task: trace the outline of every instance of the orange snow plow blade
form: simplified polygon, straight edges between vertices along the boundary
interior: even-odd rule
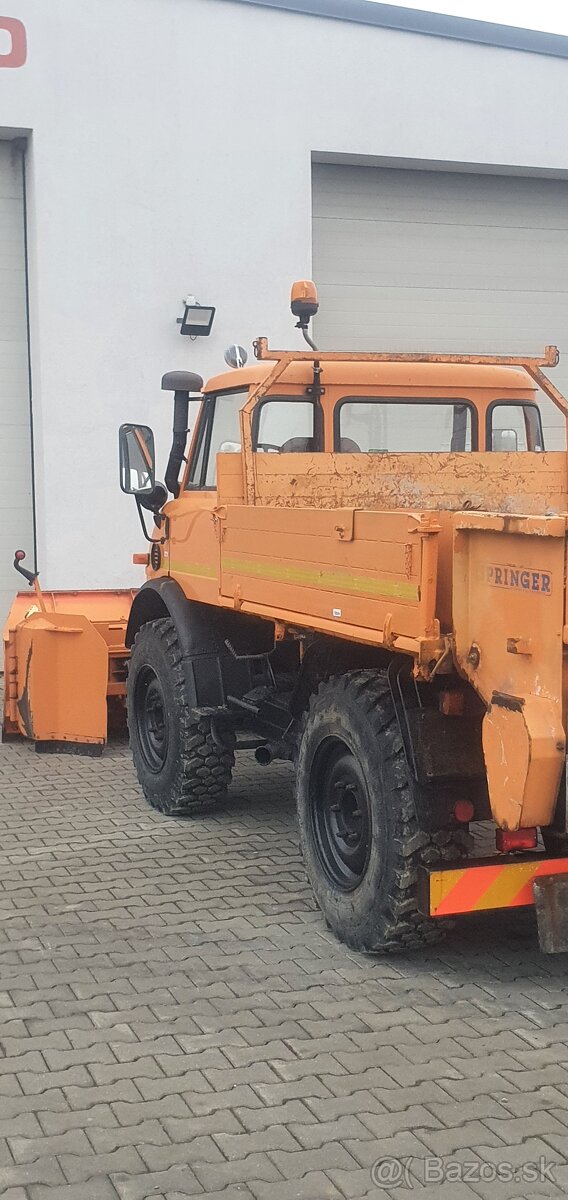
[[[126,627],[134,591],[96,592],[42,592],[43,609],[33,593],[19,593],[12,606],[4,630],[4,672],[5,676],[3,740],[21,736],[35,741],[37,750],[72,750],[100,754],[106,741],[110,711],[123,721],[127,652],[124,642]]]

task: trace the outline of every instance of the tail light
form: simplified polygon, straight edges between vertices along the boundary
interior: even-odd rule
[[[454,818],[461,823],[467,823],[473,820],[475,810],[473,803],[469,800],[461,800],[455,803],[453,811]]]

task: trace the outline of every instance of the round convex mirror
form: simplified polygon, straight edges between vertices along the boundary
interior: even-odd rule
[[[225,362],[232,368],[241,368],[246,364],[248,356],[246,351],[242,346],[235,344],[228,346],[225,352],[224,357]]]

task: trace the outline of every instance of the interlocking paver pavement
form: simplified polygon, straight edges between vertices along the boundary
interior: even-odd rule
[[[410,1186],[423,1198],[506,1197],[520,1200],[568,1191],[568,957],[545,958],[538,951],[531,913],[463,922],[442,946],[414,955],[373,959],[347,950],[327,931],[313,903],[298,854],[290,767],[262,769],[243,756],[227,804],[188,821],[169,821],[146,807],[134,777],[126,744],[116,743],[99,759],[36,755],[29,744],[0,749],[0,1185],[2,1200],[137,1200],[199,1196],[224,1200],[343,1200],[403,1196]],[[424,1169],[435,1158],[452,1177],[427,1181]],[[526,1178],[529,1163],[543,1163],[556,1180]],[[500,1164],[510,1164],[516,1178],[490,1178]]]

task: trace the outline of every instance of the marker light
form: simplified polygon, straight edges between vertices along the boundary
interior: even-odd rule
[[[500,829],[496,829],[496,847],[499,852],[504,853],[513,851],[533,849],[537,846],[537,828],[523,828],[513,831],[508,831]]]

